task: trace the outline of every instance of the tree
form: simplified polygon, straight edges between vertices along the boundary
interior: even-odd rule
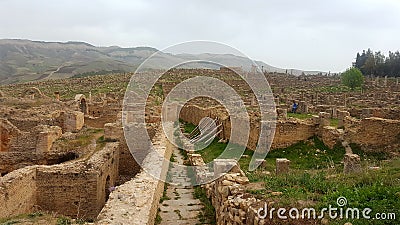
[[[392,52],[389,51],[389,56],[387,57],[380,51],[374,53],[371,49],[366,50],[361,53],[357,53],[356,60],[354,66],[360,70],[364,75],[371,75],[383,77],[385,76],[394,77],[400,77],[400,51]]]
[[[343,73],[342,72],[341,79],[343,85],[347,86],[353,90],[357,87],[361,87],[364,81],[364,76],[363,76],[361,71],[357,68],[353,68],[355,67],[348,69]]]

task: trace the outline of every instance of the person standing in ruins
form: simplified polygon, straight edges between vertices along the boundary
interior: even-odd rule
[[[295,100],[293,100],[292,111],[292,113],[296,113],[298,106],[298,105]]]

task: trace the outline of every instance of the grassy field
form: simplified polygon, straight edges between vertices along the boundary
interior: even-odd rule
[[[295,118],[303,120],[305,119],[309,119],[313,117],[313,114],[307,114],[293,113],[289,113],[288,111],[287,116],[291,118]]]

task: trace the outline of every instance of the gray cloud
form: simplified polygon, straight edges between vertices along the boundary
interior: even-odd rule
[[[225,1],[219,0],[211,1],[155,0],[80,1],[76,0],[63,1],[59,0],[0,0],[0,38],[19,38],[54,41],[82,40],[100,46],[117,45],[125,47],[138,46],[151,46],[161,49],[176,43],[192,40],[209,40],[222,42],[237,48],[254,59],[261,60],[274,66],[285,68],[296,68],[310,70],[341,71],[350,66],[356,52],[369,47],[386,52],[399,49],[398,42],[400,22],[400,3],[396,0],[344,0],[332,1],[310,0],[305,1],[291,0],[281,0]]]

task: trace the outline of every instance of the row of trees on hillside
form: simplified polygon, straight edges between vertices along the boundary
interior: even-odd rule
[[[379,51],[378,52],[374,52],[370,49],[365,50],[361,54],[357,53],[356,61],[354,66],[360,70],[364,75],[384,76],[395,77],[400,77],[400,51],[393,52],[389,52],[389,56],[385,56],[385,55]]]

